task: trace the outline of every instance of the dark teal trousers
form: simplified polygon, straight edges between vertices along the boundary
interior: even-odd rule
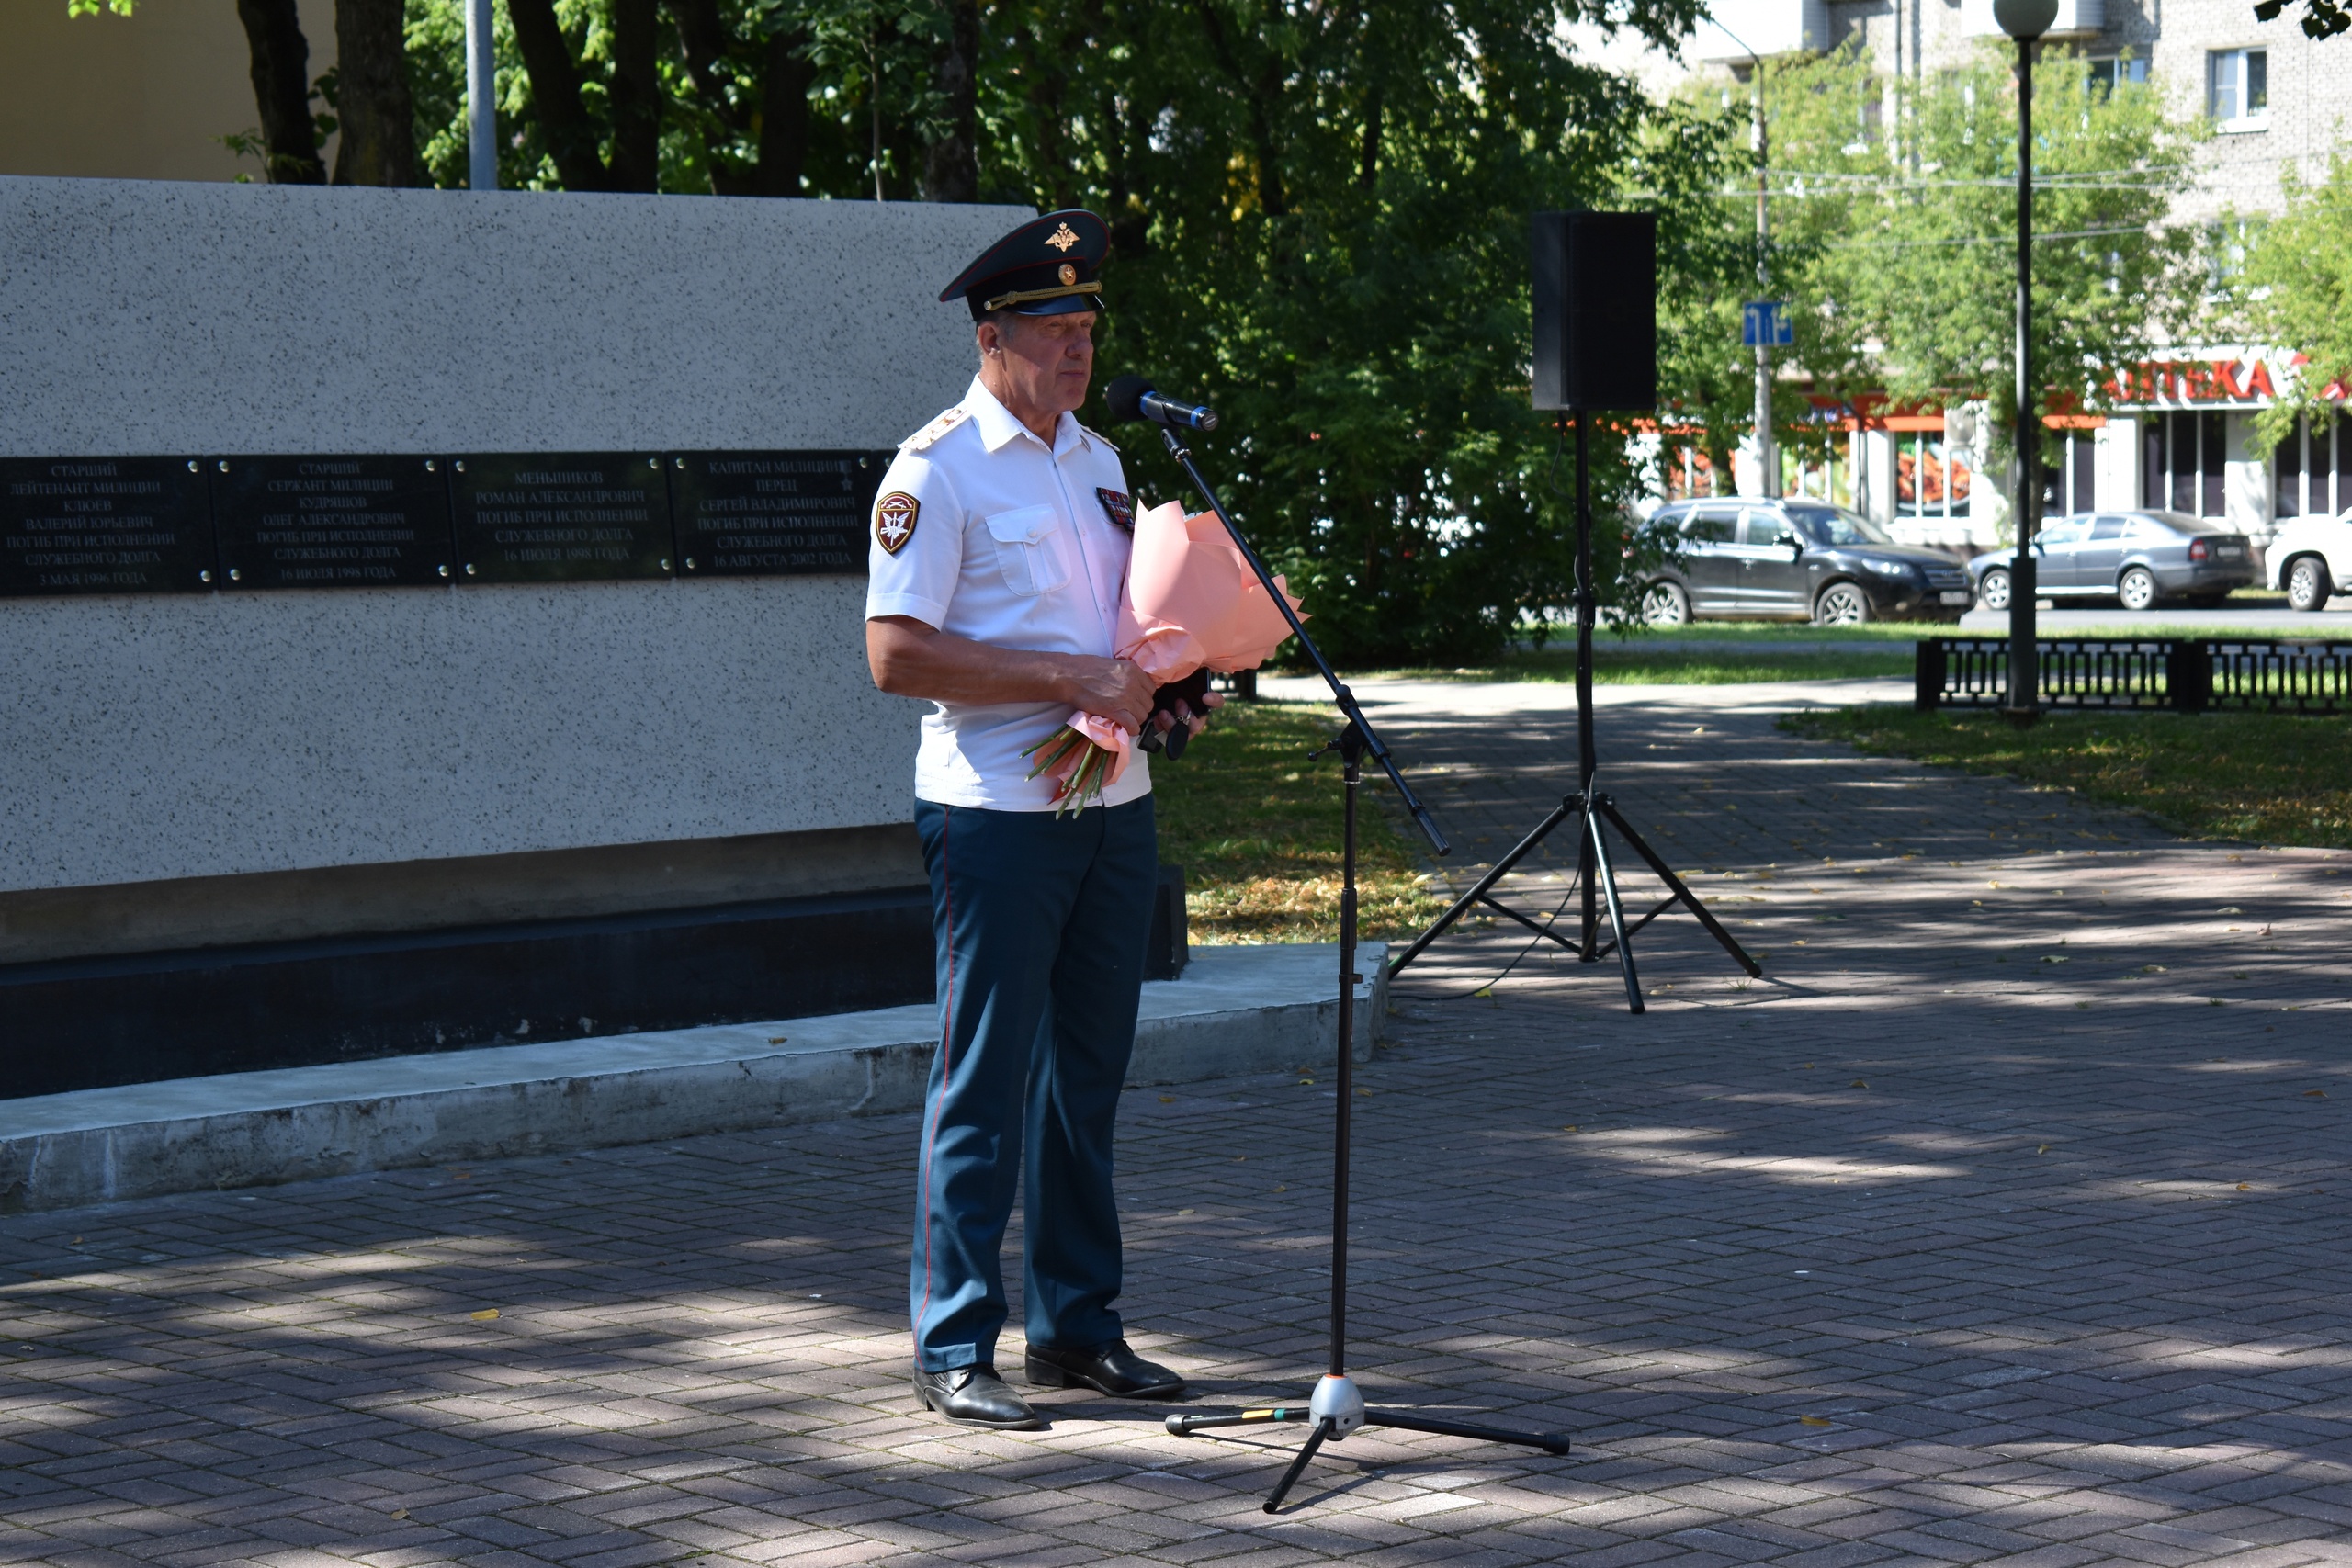
[[[932,1071],[922,1135],[910,1296],[918,1366],[930,1371],[992,1362],[1008,1308],[999,1256],[1018,1182],[1025,1191],[1025,1335],[1032,1345],[1079,1348],[1124,1337],[1114,1304],[1122,1286],[1122,1246],[1113,1184],[1113,1143],[1118,1098],[1132,1050],[1158,863],[1152,800],[1148,797],[1065,817],[918,803],[916,818],[933,895],[940,1043]]]

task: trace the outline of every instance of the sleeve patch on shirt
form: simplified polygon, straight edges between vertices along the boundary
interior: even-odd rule
[[[1106,488],[1097,487],[1096,494],[1111,522],[1124,531],[1132,533],[1134,525],[1132,502],[1127,494]]]
[[[959,406],[946,411],[903,444],[904,450],[919,453],[925,451],[943,437],[970,417],[968,410]]]
[[[887,553],[895,556],[911,537],[919,517],[920,501],[901,491],[882,496],[876,503],[874,526],[876,540]]]

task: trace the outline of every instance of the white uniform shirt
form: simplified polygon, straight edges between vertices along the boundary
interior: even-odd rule
[[[1133,515],[1117,449],[1063,413],[1050,447],[1012,416],[975,378],[964,400],[904,444],[880,483],[873,520],[867,615],[911,617],[949,634],[1001,648],[1109,657],[1131,545],[1129,530],[1113,520],[1113,507]],[[1052,808],[1053,781],[1027,776],[1035,760],[1020,754],[1060,727],[1072,710],[1057,704],[938,705],[923,717],[916,769],[916,796],[941,805],[1039,811]],[[1136,752],[1120,781],[1102,791],[1103,804],[1121,805],[1150,792],[1147,757]]]

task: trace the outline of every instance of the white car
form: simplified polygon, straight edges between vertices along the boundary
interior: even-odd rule
[[[2352,509],[2335,517],[2311,517],[2292,520],[2280,528],[2267,550],[2267,573],[2272,589],[2285,592],[2294,611],[2319,612],[2334,593],[2352,593]]]

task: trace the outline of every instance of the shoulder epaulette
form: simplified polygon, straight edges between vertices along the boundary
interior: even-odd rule
[[[1080,428],[1087,436],[1107,447],[1114,453],[1120,450],[1117,445],[1092,429],[1080,424]]]
[[[929,424],[902,443],[901,450],[922,453],[971,416],[962,405],[946,410]]]

